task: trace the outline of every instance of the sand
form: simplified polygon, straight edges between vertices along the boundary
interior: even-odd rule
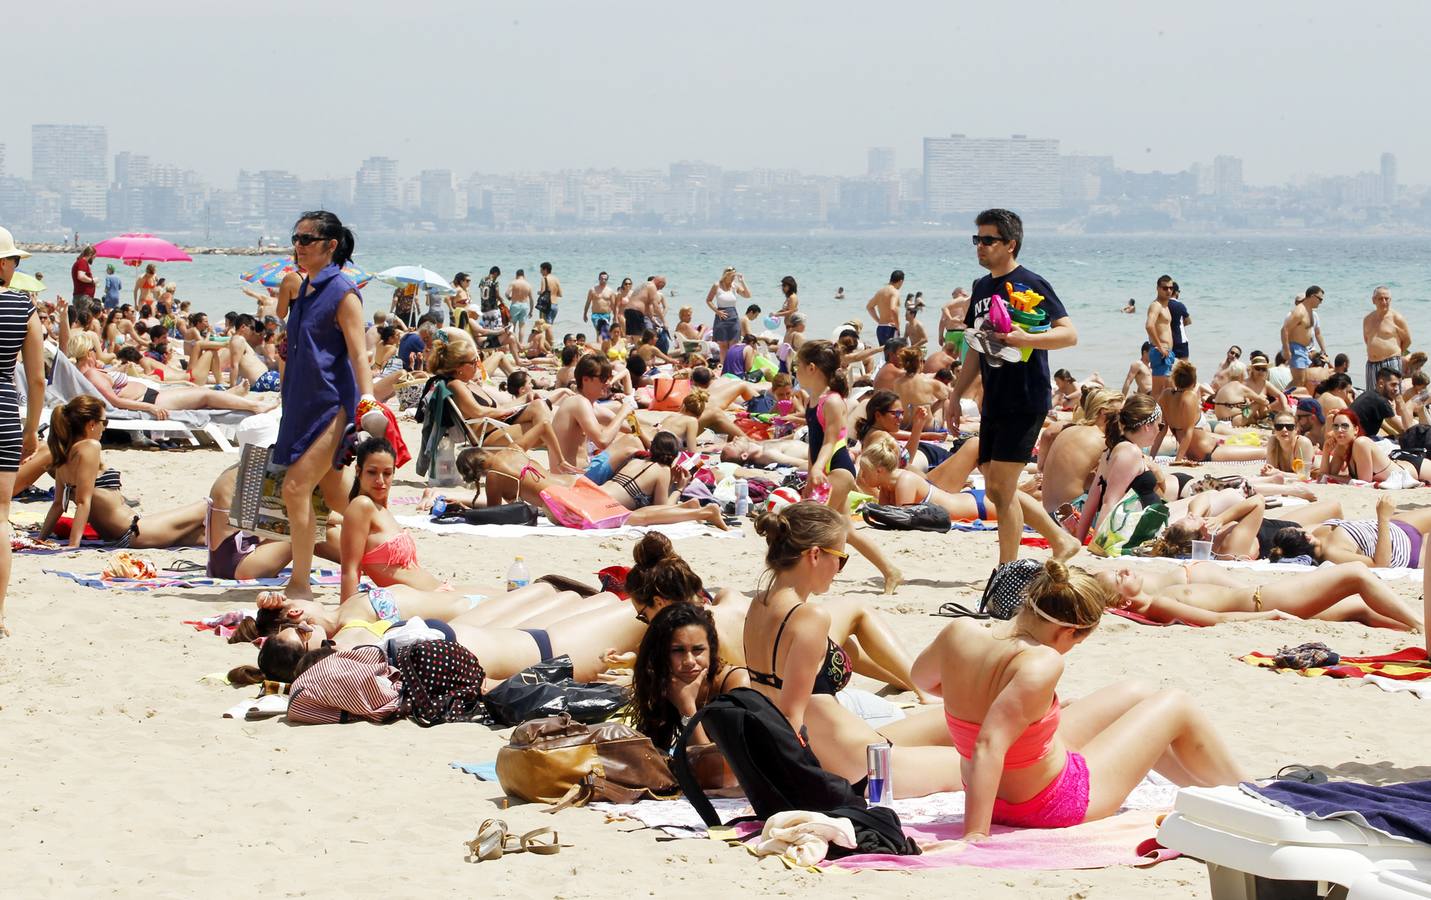
[[[250,723],[220,718],[226,708],[253,693],[199,680],[255,658],[252,650],[182,626],[180,620],[252,605],[252,591],[163,590],[141,594],[95,591],[41,572],[43,567],[98,572],[103,554],[88,550],[60,557],[16,556],[7,616],[15,636],[0,643],[0,811],[4,896],[371,896],[636,897],[705,889],[717,896],[856,892],[869,897],[905,897],[918,890],[983,897],[1206,897],[1204,866],[1185,858],[1147,869],[1035,872],[954,868],[929,872],[811,875],[708,841],[661,841],[585,809],[546,815],[535,805],[503,809],[501,788],[450,768],[449,762],[493,760],[507,733],[469,724],[420,729],[413,724],[294,727],[279,719]],[[1402,633],[1320,622],[1261,622],[1202,629],[1141,627],[1110,616],[1098,632],[1070,655],[1061,694],[1070,697],[1114,681],[1136,679],[1191,692],[1227,734],[1252,773],[1269,774],[1292,761],[1329,767],[1340,775],[1382,782],[1431,777],[1423,749],[1431,740],[1431,719],[1417,700],[1348,681],[1280,676],[1239,663],[1234,655],[1320,639],[1344,653],[1386,652],[1418,641]],[[878,537],[909,580],[896,597],[881,597],[872,566],[856,556],[834,588],[875,601],[915,653],[947,621],[928,615],[947,599],[973,604],[997,554],[993,534],[891,534]],[[631,540],[528,539],[481,542],[417,531],[419,555],[435,573],[468,582],[500,582],[513,555],[523,554],[537,575],[550,571],[586,578],[607,564],[629,564]],[[153,512],[202,496],[214,476],[236,458],[213,451],[161,452],[106,450],[106,464],[122,470],[127,493]],[[556,856],[520,855],[474,866],[463,861],[465,846],[483,818],[504,816],[516,831],[554,824],[570,847]],[[752,589],[764,546],[747,524],[742,542],[688,539],[676,545],[711,585]],[[1373,491],[1328,487],[1354,515],[1372,513]],[[144,552],[155,561],[203,558],[202,550]],[[1419,578],[1390,583],[1403,597],[1420,598]],[[419,489],[409,470],[400,474],[399,496],[415,496]],[[44,504],[16,505],[16,520],[36,520]],[[1423,501],[1424,491],[1399,493],[1402,505]]]

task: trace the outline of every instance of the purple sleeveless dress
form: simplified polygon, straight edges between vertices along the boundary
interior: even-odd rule
[[[336,317],[339,302],[349,293],[358,293],[356,286],[336,265],[329,265],[311,278],[305,280],[290,308],[287,324],[287,361],[281,387],[282,413],[272,459],[282,465],[293,465],[330,425],[335,414],[345,415],[347,421],[355,418],[358,399],[358,388],[344,338]]]

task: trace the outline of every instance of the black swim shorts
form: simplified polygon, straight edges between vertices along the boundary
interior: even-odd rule
[[[989,461],[1026,463],[1030,461],[1046,418],[1046,412],[1006,414],[986,412],[981,419],[977,462],[981,465]]]

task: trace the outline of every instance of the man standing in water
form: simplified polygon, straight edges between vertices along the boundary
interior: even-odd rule
[[[555,321],[563,294],[561,284],[558,278],[552,274],[553,270],[551,263],[543,261],[538,268],[541,274],[541,284],[536,303],[536,311],[548,325]]]
[[[1173,341],[1173,351],[1176,358],[1181,360],[1190,358],[1190,348],[1184,328],[1192,324],[1192,319],[1186,306],[1180,299],[1180,289],[1178,283],[1174,281],[1171,285],[1171,299],[1169,303]]]
[[[588,321],[588,314],[595,329],[598,339],[605,338],[609,333],[613,319],[612,308],[614,293],[608,283],[608,273],[603,271],[598,274],[598,283],[589,289],[582,317],[583,322]]]
[[[1391,310],[1391,295],[1388,287],[1380,286],[1373,291],[1372,300],[1375,309],[1365,317],[1363,323],[1363,333],[1367,357],[1365,376],[1366,391],[1376,390],[1376,370],[1384,368],[1391,369],[1399,374],[1403,373],[1402,358],[1412,344],[1409,326],[1400,313]]]
[[[1172,278],[1165,274],[1159,278],[1156,284],[1156,299],[1149,307],[1145,321],[1145,329],[1151,346],[1148,352],[1152,381],[1152,396],[1157,399],[1167,387],[1175,358],[1173,351],[1172,316],[1169,306],[1172,299]]]
[[[1017,257],[1022,245],[1023,229],[1020,217],[1007,209],[986,209],[976,217],[977,232],[972,238],[980,265],[990,273],[974,282],[965,321],[966,329],[983,330],[994,294],[1003,295],[1009,282],[1015,291],[1029,289],[1043,296],[1040,308],[1048,317],[1049,329],[1035,335],[1016,329],[998,338],[1009,348],[1033,348],[1028,361],[1011,361],[981,352],[984,342],[968,348],[979,364],[961,365],[948,406],[949,432],[958,430],[960,401],[970,387],[976,372],[982,376],[984,391],[977,460],[985,479],[986,497],[997,509],[1000,565],[1017,559],[1024,519],[1016,499],[1019,476],[1030,459],[1053,399],[1047,351],[1075,346],[1078,336],[1059,298],[1046,280],[1019,264]],[[1042,533],[1055,533],[1060,537],[1051,548],[1056,559],[1068,559],[1078,552],[1079,542],[1048,520],[1038,530]],[[1033,514],[1048,517],[1040,505]]]
[[[526,341],[526,323],[531,316],[533,309],[533,295],[530,284],[525,277],[524,270],[518,269],[506,292],[512,328],[519,344]]]
[[[1291,386],[1296,387],[1305,385],[1307,369],[1311,366],[1310,348],[1314,341],[1315,313],[1325,295],[1320,287],[1313,285],[1307,289],[1300,301],[1296,303],[1284,321],[1282,329],[1282,349],[1291,370]]]
[[[876,323],[876,344],[881,347],[889,340],[899,334],[899,308],[900,296],[905,276],[901,270],[892,271],[888,284],[877,291],[868,303],[866,309]]]

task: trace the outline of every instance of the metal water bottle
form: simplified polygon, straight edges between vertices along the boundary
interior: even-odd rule
[[[892,746],[888,741],[867,745],[867,800],[870,806],[892,807],[893,801],[891,762]]]
[[[737,479],[735,483],[735,492],[736,496],[735,505],[735,515],[744,518],[749,513],[750,505],[748,482],[744,479]]]

